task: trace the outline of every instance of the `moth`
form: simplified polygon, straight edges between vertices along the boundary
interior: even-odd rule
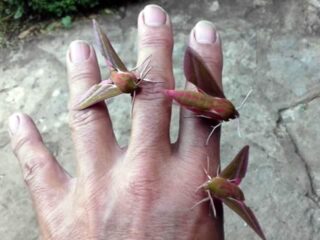
[[[197,91],[187,90],[164,90],[164,94],[168,97],[176,101],[180,105],[193,112],[198,116],[212,120],[214,122],[214,126],[207,139],[206,144],[207,145],[211,136],[216,128],[220,126],[223,121],[227,121],[238,118],[240,117],[239,110],[247,99],[251,92],[251,90],[238,108],[235,107],[232,102],[227,99],[212,75],[206,67],[200,56],[193,50],[189,46],[186,50],[184,61],[184,68],[188,82],[192,84]]]
[[[195,204],[193,208],[198,205],[204,202],[210,201],[210,202],[214,215],[216,215],[216,212],[213,199],[217,199],[221,201],[240,216],[259,236],[261,239],[266,240],[265,236],[259,224],[259,223],[251,209],[245,204],[245,199],[244,194],[239,186],[242,180],[245,176],[247,171],[249,152],[249,146],[244,146],[232,161],[227,166],[224,170],[218,173],[216,177],[212,177],[208,175],[208,170],[205,170],[206,174],[208,178],[208,181],[201,185],[198,189],[202,189],[208,193],[208,197]]]
[[[114,49],[110,41],[107,36],[102,30],[100,26],[97,21],[93,20],[93,26],[96,43],[101,53],[105,59],[108,66],[110,70],[110,75],[109,79],[101,81],[100,83],[94,85],[82,96],[74,107],[76,109],[81,110],[89,107],[96,103],[124,93],[128,93],[133,95],[133,102],[137,90],[141,81],[150,81],[145,78],[151,69],[150,62],[151,56],[147,57],[140,65],[129,71]]]

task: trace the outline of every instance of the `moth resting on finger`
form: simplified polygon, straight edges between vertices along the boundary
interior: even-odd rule
[[[150,81],[145,78],[146,76],[151,69],[150,62],[151,56],[146,58],[141,65],[131,70],[128,70],[114,49],[106,34],[102,30],[100,26],[97,21],[93,20],[93,26],[96,43],[101,53],[105,59],[108,66],[110,70],[110,75],[109,79],[101,81],[100,83],[94,85],[84,93],[77,103],[74,107],[76,109],[81,110],[89,107],[96,103],[121,94],[126,93],[132,94],[134,97],[136,91],[138,88],[141,81]]]
[[[227,121],[241,117],[240,116],[239,111],[249,94],[246,97],[238,109],[234,106],[232,102],[227,99],[213,76],[206,67],[205,64],[199,55],[189,47],[186,51],[184,59],[184,67],[188,83],[193,85],[196,91],[186,90],[165,90],[164,94],[168,97],[174,100],[183,107],[193,112],[198,116],[212,120],[214,123],[214,127],[207,139],[206,144],[207,144],[213,132],[223,121]]]
[[[198,189],[202,189],[208,193],[208,197],[202,200],[195,205],[196,206],[206,201],[210,201],[213,212],[215,213],[215,208],[213,198],[221,201],[237,214],[258,234],[260,238],[264,240],[266,239],[257,219],[252,211],[245,203],[245,198],[243,192],[239,186],[247,171],[249,152],[249,146],[244,146],[241,150],[236,156],[222,172],[218,173],[216,177],[212,177],[208,175],[207,170],[206,172],[207,178],[208,176],[208,181],[201,185]]]

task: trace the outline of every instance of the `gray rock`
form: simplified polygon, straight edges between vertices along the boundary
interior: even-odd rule
[[[243,138],[237,137],[235,120],[223,125],[222,146],[222,167],[226,165],[245,143],[251,145],[249,171],[242,185],[248,204],[255,212],[265,232],[268,239],[280,240],[295,239],[320,239],[320,184],[319,143],[320,129],[318,121],[320,114],[319,102],[320,90],[319,74],[320,56],[319,32],[320,26],[319,13],[320,5],[318,0],[298,1],[288,0],[278,1],[256,0],[196,1],[163,1],[154,1],[166,8],[172,17],[175,38],[174,59],[174,71],[177,89],[183,87],[184,81],[182,66],[183,53],[189,31],[201,18],[214,22],[223,39],[224,61],[224,88],[227,96],[235,103],[239,104],[251,87],[255,91],[241,111],[241,129]],[[0,120],[0,235],[3,240],[37,239],[37,226],[29,197],[22,180],[18,164],[9,147],[9,140],[6,134],[6,119],[13,111],[22,111],[31,115],[36,121],[48,146],[67,170],[73,174],[75,166],[72,157],[72,148],[67,121],[67,104],[68,92],[65,69],[65,55],[69,42],[76,39],[81,39],[92,42],[91,21],[82,20],[74,23],[73,29],[67,31],[63,30],[44,35],[22,44],[15,51],[1,50],[0,59]],[[124,17],[116,14],[105,17],[101,20],[120,56],[126,56],[125,62],[130,66],[134,66],[136,57],[136,18],[143,5],[132,5],[124,10]],[[130,106],[128,97],[124,96],[108,104],[117,137],[121,145],[127,145],[130,129]],[[226,209],[225,214],[226,239],[258,239],[251,229],[247,226],[232,212]],[[176,139],[178,128],[178,108],[174,107],[172,130],[172,140]],[[107,72],[99,55],[103,77]]]

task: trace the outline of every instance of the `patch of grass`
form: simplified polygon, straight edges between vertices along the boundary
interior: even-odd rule
[[[72,27],[72,20],[76,17],[89,15],[89,14],[98,12],[107,8],[117,8],[128,3],[140,2],[144,0],[110,0],[106,1],[100,0],[58,0],[54,1],[50,0],[0,0],[0,48],[10,47],[16,43],[19,39],[24,39],[26,36],[35,34],[40,31],[42,27],[46,28],[45,31],[56,29],[57,27],[70,28]],[[48,28],[48,21],[51,22]],[[47,25],[42,23],[47,22]]]

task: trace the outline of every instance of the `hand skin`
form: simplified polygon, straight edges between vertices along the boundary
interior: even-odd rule
[[[219,150],[220,130],[217,130],[206,148],[205,142],[211,128],[209,123],[203,119],[194,117],[187,118],[191,113],[185,110],[181,111],[179,137],[175,144],[170,144],[169,129],[172,103],[162,93],[163,88],[174,88],[174,80],[172,70],[172,55],[173,39],[170,19],[166,12],[156,5],[147,5],[138,17],[139,47],[138,64],[152,53],[152,70],[147,77],[158,83],[145,83],[136,97],[132,119],[132,129],[129,146],[123,149],[117,144],[107,109],[103,102],[88,109],[80,111],[73,110],[71,106],[92,85],[100,81],[100,73],[94,49],[83,41],[72,42],[67,55],[67,63],[70,93],[70,123],[77,164],[77,173],[75,177],[68,175],[44,145],[41,136],[31,118],[21,113],[13,114],[9,120],[9,130],[12,141],[12,148],[20,163],[25,181],[32,197],[40,230],[40,238],[48,240],[81,239],[87,240],[114,239],[142,239],[169,240],[208,239],[223,240],[222,207],[218,202],[218,215],[216,219],[210,216],[209,204],[203,204],[191,210],[192,206],[206,196],[202,191],[195,191],[206,179],[203,169],[209,155],[211,173],[214,177],[219,161]],[[201,20],[190,33],[189,45],[201,55],[212,73],[221,85],[222,57],[220,38],[212,24]]]

